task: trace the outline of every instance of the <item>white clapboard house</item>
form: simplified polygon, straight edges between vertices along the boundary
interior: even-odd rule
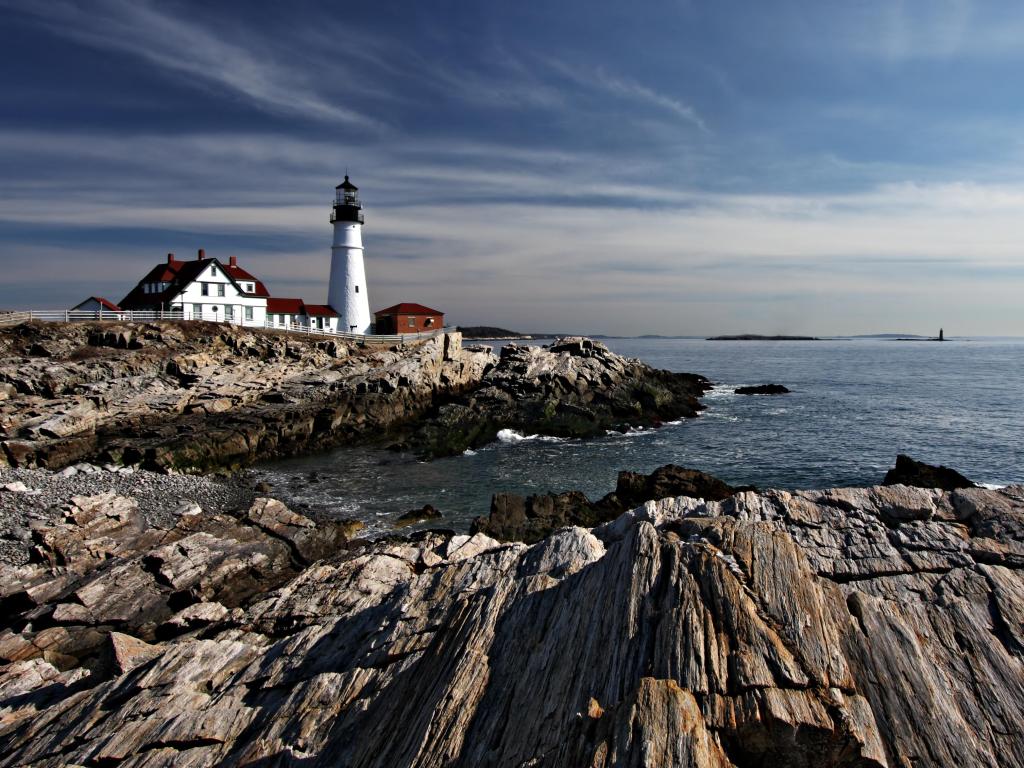
[[[181,311],[185,320],[201,320],[259,327],[270,325],[277,327],[297,326],[336,331],[338,326],[338,314],[328,305],[307,305],[299,299],[273,299],[262,282],[238,265],[236,257],[231,256],[226,266],[215,258],[207,258],[204,250],[200,249],[195,260],[179,260],[169,253],[166,262],[156,265],[119,304],[120,310]]]

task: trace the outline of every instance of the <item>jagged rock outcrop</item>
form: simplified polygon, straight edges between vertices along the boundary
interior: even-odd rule
[[[558,529],[571,525],[590,527],[609,521],[647,501],[678,496],[688,496],[710,500],[724,500],[740,490],[750,490],[750,487],[734,488],[707,473],[667,464],[648,474],[625,471],[619,472],[615,490],[594,502],[580,491],[540,494],[524,497],[518,494],[503,492],[492,496],[489,516],[474,519],[471,533],[482,533],[502,541],[536,542]]]
[[[695,415],[703,408],[698,399],[711,385],[703,376],[654,369],[641,361],[616,355],[600,342],[580,337],[567,337],[545,347],[509,345],[502,348],[499,363],[486,371],[479,385],[460,397],[449,400],[431,413],[396,447],[409,448],[427,458],[454,454],[491,442],[502,428],[560,437],[595,437],[611,429],[623,430],[632,426],[648,426]]]
[[[430,504],[426,504],[418,509],[412,509],[398,516],[395,521],[395,527],[400,528],[431,520],[438,520],[443,517],[442,513]]]
[[[380,433],[423,412],[438,399],[476,384],[495,358],[484,351],[463,351],[459,334],[448,334],[402,348],[363,347],[341,341],[299,337],[220,324],[163,322],[139,324],[88,323],[74,324],[28,324],[0,330],[0,465],[57,468],[83,460],[190,471],[239,466],[258,459],[321,449]]]
[[[788,388],[780,384],[762,384],[758,385],[742,386],[734,389],[734,394],[747,395],[773,395],[786,394],[792,392]]]
[[[897,456],[895,467],[888,471],[883,481],[883,485],[905,485],[926,488],[938,488],[944,490],[953,490],[976,487],[973,482],[955,470],[944,466],[936,466],[917,461],[907,455],[901,454]]]
[[[565,528],[533,546],[437,532],[350,547],[315,563],[271,591],[229,604],[214,583],[197,581],[187,559],[172,556],[193,533],[141,553],[115,552],[96,578],[138,561],[170,591],[180,583],[192,601],[157,626],[169,626],[167,637],[134,625],[131,616],[109,627],[77,624],[77,616],[101,602],[35,595],[36,604],[73,606],[47,629],[33,614],[4,611],[11,635],[31,636],[32,648],[0,668],[0,766],[122,765],[127,766],[668,766],[1024,766],[1024,487],[943,491],[893,486],[864,489],[744,492],[715,503],[684,497],[653,502],[594,529]],[[101,503],[112,523],[82,516],[91,537],[122,524],[126,508],[111,498]],[[202,541],[210,553],[232,541],[250,547],[227,526]],[[79,667],[77,644],[98,643],[105,661]],[[309,528],[282,512],[275,523],[296,534]],[[67,639],[68,626],[86,626],[101,635]],[[294,563],[295,550],[282,544],[281,559]]]

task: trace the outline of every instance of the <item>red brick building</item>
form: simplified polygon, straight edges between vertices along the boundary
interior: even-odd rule
[[[383,335],[390,334],[416,333],[444,328],[444,313],[416,303],[400,303],[374,313],[375,321],[375,333]]]

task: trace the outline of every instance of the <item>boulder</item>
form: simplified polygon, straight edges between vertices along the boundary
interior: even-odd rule
[[[760,384],[762,385],[743,386],[739,387],[734,390],[734,394],[747,395],[776,395],[789,393],[792,391],[783,385],[777,384]]]
[[[615,519],[623,512],[640,506],[647,501],[683,496],[715,501],[730,497],[739,490],[708,474],[672,465],[666,465],[647,475],[625,471],[619,473],[616,490],[593,503],[580,490],[554,494],[541,494],[525,497],[510,493],[498,493],[493,496],[489,516],[474,519],[471,531],[484,533],[500,540],[534,542],[565,526],[574,525],[590,527]]]
[[[897,456],[895,467],[887,472],[883,481],[883,485],[904,485],[925,488],[935,488],[945,490],[952,490],[977,487],[974,483],[955,470],[944,466],[935,466],[917,461],[906,455],[901,454]]]
[[[395,523],[395,527],[404,527],[427,521],[441,519],[443,516],[436,508],[429,504],[425,504],[422,508],[410,510],[397,517]]]

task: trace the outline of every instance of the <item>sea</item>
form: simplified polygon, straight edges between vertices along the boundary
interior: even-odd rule
[[[474,518],[488,513],[492,494],[502,491],[529,494],[580,489],[594,500],[613,490],[619,470],[646,472],[669,463],[706,471],[731,484],[784,489],[815,489],[879,484],[900,452],[932,464],[951,466],[978,483],[993,487],[1024,482],[1024,338],[951,339],[944,342],[862,338],[808,341],[722,341],[650,338],[603,340],[613,352],[642,360],[657,368],[703,374],[715,384],[702,400],[707,408],[695,419],[587,440],[559,439],[504,430],[496,443],[452,457],[424,463],[409,455],[362,447],[265,463],[254,468],[258,478],[272,484],[275,495],[298,510],[363,521],[369,536],[389,532],[399,514],[430,503],[444,516],[428,526],[466,531]],[[736,386],[780,382],[793,392],[777,396],[736,396]],[[543,344],[551,340],[539,339],[524,343]]]

